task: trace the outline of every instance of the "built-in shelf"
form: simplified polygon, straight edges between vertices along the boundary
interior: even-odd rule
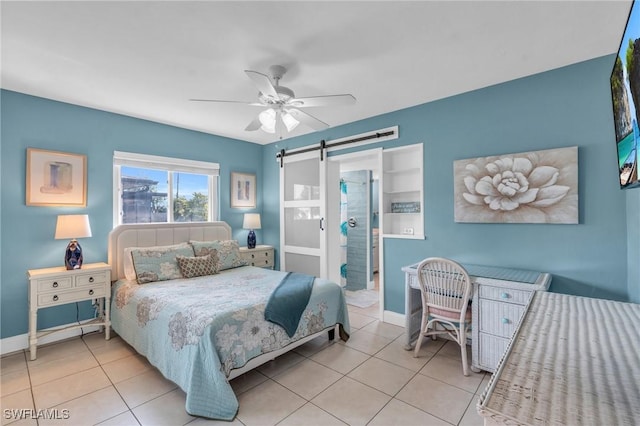
[[[416,144],[390,149],[384,149],[383,154],[383,179],[382,183],[383,213],[382,236],[388,238],[424,239],[423,172],[423,144]],[[393,212],[392,203],[418,203],[418,212]]]

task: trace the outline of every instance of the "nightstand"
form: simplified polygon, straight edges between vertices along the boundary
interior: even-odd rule
[[[29,282],[29,337],[30,359],[35,361],[38,339],[46,335],[64,330],[95,325],[104,326],[106,340],[110,339],[110,317],[111,267],[105,263],[94,263],[92,264],[83,264],[82,269],[72,270],[67,270],[64,266],[40,269],[28,270],[27,275]],[[37,314],[39,309],[71,303],[84,301],[98,299],[99,317],[91,321],[54,330],[37,332]]]
[[[256,245],[256,247],[250,250],[247,246],[240,247],[240,255],[244,261],[245,260],[248,265],[271,269],[274,269],[274,250],[273,246],[265,245]]]

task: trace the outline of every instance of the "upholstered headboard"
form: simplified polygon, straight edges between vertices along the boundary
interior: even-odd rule
[[[217,222],[166,223],[140,224],[127,224],[116,227],[109,233],[108,250],[108,261],[112,271],[112,280],[116,280],[124,277],[124,271],[122,255],[126,247],[144,247],[170,245],[193,240],[200,241],[223,240],[231,239],[231,227],[225,222]]]

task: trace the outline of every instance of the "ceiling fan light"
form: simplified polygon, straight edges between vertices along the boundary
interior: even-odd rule
[[[286,112],[282,114],[282,119],[286,127],[288,132],[290,132],[294,130],[298,125],[299,121],[292,116],[289,112]]]
[[[258,117],[261,124],[262,124],[261,129],[268,133],[275,133],[276,121],[276,111],[272,107],[261,112]]]
[[[275,126],[271,127],[268,127],[264,125],[262,125],[260,129],[267,133],[274,134],[275,132]]]

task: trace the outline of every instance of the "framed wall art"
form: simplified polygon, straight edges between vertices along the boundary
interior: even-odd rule
[[[232,172],[231,175],[231,208],[256,208],[256,175],[252,174]]]
[[[459,160],[454,161],[454,214],[456,222],[481,223],[524,223],[579,224],[578,205],[578,146],[571,147]]]
[[[71,206],[86,207],[87,179],[87,162],[86,155],[43,150],[34,148],[27,148],[26,169],[26,206]]]

